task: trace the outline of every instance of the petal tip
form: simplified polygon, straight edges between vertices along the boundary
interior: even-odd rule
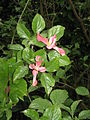
[[[32,86],[37,86],[37,82],[38,83],[36,79],[32,84]]]

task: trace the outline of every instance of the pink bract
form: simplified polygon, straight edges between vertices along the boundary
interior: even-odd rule
[[[33,70],[32,72],[33,76],[33,81],[32,86],[36,86],[37,85],[37,81],[36,78],[39,70],[40,73],[41,72],[45,72],[46,70],[46,68],[44,67],[40,67],[42,62],[44,61],[39,59],[42,57],[40,56],[36,56],[36,60],[35,58],[36,62],[36,65],[32,64],[29,65],[29,68]]]
[[[33,77],[33,81],[32,86],[36,86],[37,84],[36,75],[37,77],[38,71],[34,70],[32,71]]]
[[[49,42],[47,38],[43,38],[38,32],[37,34],[37,40],[44,43],[46,45],[47,49],[54,49],[58,51],[62,56],[65,55],[65,51],[63,49],[56,46],[56,35],[55,35],[51,37],[50,36]]]
[[[37,40],[42,42],[47,45],[48,41],[48,39],[47,38],[43,38],[38,32],[37,35]]]
[[[65,55],[65,50],[61,49],[63,48],[59,48],[56,46],[53,48],[56,50],[63,56]]]

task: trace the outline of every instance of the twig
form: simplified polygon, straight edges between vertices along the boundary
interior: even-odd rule
[[[59,82],[60,84],[64,84],[63,85],[68,87],[74,90],[75,90],[75,88],[67,84],[68,83]]]
[[[89,70],[90,66],[88,66],[88,68],[83,71],[80,75],[75,84],[77,84],[81,79],[85,73]]]
[[[56,16],[55,11],[55,5],[54,0],[53,1],[53,13],[54,15],[52,19],[52,25],[53,27],[53,23]]]
[[[48,20],[49,19],[48,14],[47,2],[48,1],[44,0],[45,7],[47,16]]]
[[[20,22],[23,15],[26,9],[29,2],[29,0],[27,0],[27,1],[21,14],[18,20],[17,24]],[[11,44],[13,44],[14,38],[15,37],[16,29],[15,29],[11,42]],[[16,24],[16,26],[17,26],[17,25]]]
[[[44,16],[43,9],[42,0],[40,0],[40,12],[42,16]]]
[[[82,20],[79,15],[78,15],[73,3],[72,0],[69,0],[69,2],[72,8],[74,14],[77,19],[80,23],[82,29],[86,39],[89,44],[90,44],[90,39],[87,33],[87,31]]]

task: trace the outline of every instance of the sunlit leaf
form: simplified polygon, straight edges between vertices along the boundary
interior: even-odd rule
[[[15,71],[13,77],[13,81],[17,81],[15,80],[22,78],[27,74],[28,74],[28,67],[26,66],[19,66]]]
[[[38,112],[34,111],[36,110],[30,109],[25,110],[23,111],[24,115],[25,115],[33,120],[39,120],[39,116]]]
[[[41,76],[41,80],[40,78],[42,86],[44,87],[47,94],[49,94],[51,92],[52,88],[55,84],[55,81],[53,77],[48,73],[43,73]]]
[[[64,34],[64,30],[66,29],[62,26],[60,25],[56,25],[58,26],[55,26],[49,29],[48,32],[48,38],[50,38],[50,37],[55,35],[56,33],[56,38],[57,42]]]
[[[30,33],[28,29],[26,28],[24,24],[19,22],[17,25],[17,32],[18,34],[21,38],[29,40],[30,38]]]
[[[32,22],[32,31],[33,29],[34,33],[41,32],[45,27],[45,22],[43,18],[40,14],[36,14]]]
[[[32,101],[29,107],[30,108],[38,109],[39,111],[43,111],[44,110],[52,105],[50,101],[46,99],[40,98],[36,98],[36,99]]]
[[[61,120],[61,111],[59,107],[55,105],[52,106],[46,109],[43,116],[45,116],[49,118],[49,120]]]

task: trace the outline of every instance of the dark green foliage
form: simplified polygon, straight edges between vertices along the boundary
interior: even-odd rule
[[[81,26],[80,22],[74,13],[69,0],[29,0],[28,4],[23,14],[22,13],[25,7],[27,0],[0,0],[0,61],[0,120],[9,120],[10,118],[14,120],[26,120],[24,119],[31,120],[29,119],[36,120],[69,120],[90,119],[90,92],[89,94],[90,86],[90,43],[87,39]],[[78,15],[82,20],[89,38],[90,40],[90,12],[89,14],[90,8],[90,0],[72,0],[75,9]],[[46,67],[47,70],[46,73],[38,73],[38,87],[31,87],[32,79],[32,74],[28,67],[30,63],[35,63],[35,56],[40,55],[44,60],[42,64]],[[62,47],[66,52],[66,56],[61,56],[57,51],[53,50],[47,50],[44,44],[40,42],[37,42],[36,35],[37,32],[40,32],[41,35],[46,38],[49,38],[55,34],[57,38],[57,46]],[[8,87],[10,84],[10,94],[8,91]],[[40,102],[42,103],[40,106]]]

